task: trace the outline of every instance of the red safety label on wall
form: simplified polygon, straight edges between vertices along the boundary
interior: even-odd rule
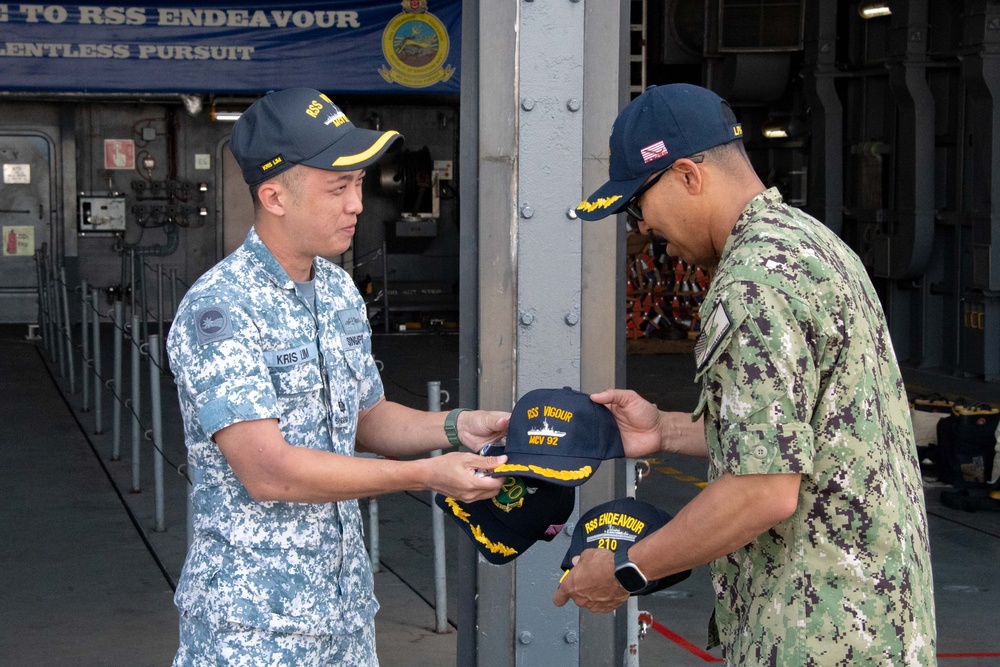
[[[104,169],[135,169],[135,148],[133,140],[128,140],[106,139],[104,142]]]

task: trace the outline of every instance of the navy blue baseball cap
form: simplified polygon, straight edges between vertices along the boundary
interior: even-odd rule
[[[607,407],[593,402],[588,395],[565,387],[560,389],[537,389],[526,393],[515,405],[510,417],[505,450],[507,461],[494,469],[493,476],[514,475],[537,479],[565,486],[578,486],[590,478],[605,459],[625,457],[620,431],[613,415]]]
[[[435,493],[435,503],[461,527],[487,561],[494,564],[502,564],[517,558],[538,541],[550,541],[560,532],[574,509],[575,501],[575,489],[548,483],[508,476],[497,496],[491,499],[467,503]]]
[[[651,86],[622,110],[614,122],[609,141],[609,181],[576,207],[576,214],[583,220],[597,220],[619,212],[650,176],[673,165],[676,160],[742,138],[742,125],[733,122],[734,116],[727,102],[709,89],[689,84],[670,84],[662,86]]]
[[[395,143],[402,140],[402,135],[393,130],[383,132],[355,127],[342,110],[324,94],[309,88],[293,88],[268,93],[253,104],[235,123],[230,140],[230,147],[248,185],[256,185],[298,164],[334,171],[352,171],[364,168],[374,163]]]
[[[565,572],[573,567],[573,558],[582,554],[586,548],[604,548],[617,553],[627,551],[632,545],[656,531],[672,519],[672,515],[651,504],[626,496],[596,506],[581,516],[574,530],[569,548],[560,566]],[[676,584],[690,576],[692,570],[685,570],[657,580],[649,581],[647,586],[632,595],[644,595]]]

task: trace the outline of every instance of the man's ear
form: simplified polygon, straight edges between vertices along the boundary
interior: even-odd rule
[[[701,193],[704,183],[704,175],[701,168],[701,165],[697,164],[686,158],[680,158],[674,164],[672,169],[680,175],[684,186],[690,194],[696,195]]]
[[[258,189],[257,194],[263,208],[273,215],[281,216],[284,215],[284,203],[288,193],[286,189],[278,182],[274,180],[269,180],[260,185]]]

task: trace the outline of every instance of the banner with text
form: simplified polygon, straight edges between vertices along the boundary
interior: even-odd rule
[[[100,92],[258,93],[273,89],[304,86],[332,93],[454,93],[459,91],[461,0],[328,0],[321,2],[216,2],[209,4],[180,0],[173,2],[145,2],[137,5],[0,3],[0,90],[19,91]]]

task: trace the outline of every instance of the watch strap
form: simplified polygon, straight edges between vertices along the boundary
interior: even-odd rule
[[[463,444],[459,438],[457,428],[457,422],[459,413],[470,410],[467,408],[456,408],[448,412],[444,422],[444,430],[449,443],[453,446],[462,446]]]
[[[616,579],[623,588],[632,595],[636,594],[645,589],[648,585],[648,579],[638,566],[629,559],[627,549],[615,552],[614,563],[614,574]],[[627,575],[620,575],[619,572],[631,572],[639,578],[638,586],[633,585],[632,578]]]

